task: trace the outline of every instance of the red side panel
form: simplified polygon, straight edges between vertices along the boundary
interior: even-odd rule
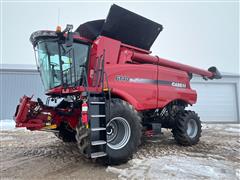
[[[105,69],[107,73],[109,82],[109,85],[112,89],[113,94],[119,96],[125,100],[131,103],[137,110],[152,109],[157,107],[157,85],[153,83],[147,83],[149,84],[144,83],[144,81],[153,80],[151,81],[157,80],[157,66],[153,65],[143,65],[121,64],[123,65],[118,64],[116,65],[110,65],[108,66],[106,65]]]
[[[90,59],[88,73],[88,81],[90,86],[91,86],[94,80],[93,78],[95,70],[99,69],[99,65],[101,66],[98,61],[99,58],[103,56],[104,53],[105,57],[105,63],[108,64],[117,64],[117,63],[119,56],[121,42],[116,40],[105,37],[104,38],[103,36],[94,41],[94,42],[92,45],[90,55]],[[104,52],[105,50],[105,54]]]
[[[188,103],[188,104],[192,104],[196,103],[197,96],[196,91],[191,89],[190,87],[189,78],[186,72],[170,68],[169,68],[158,66],[158,72],[159,70],[158,77],[158,106],[159,108],[163,107],[169,103],[174,100],[182,100]]]
[[[127,101],[134,106],[136,110],[146,110],[165,107],[169,102],[176,100],[181,100],[185,101],[190,104],[194,104],[196,101],[196,92],[190,88],[188,76],[185,72],[168,68],[147,64],[121,64],[123,65],[117,64],[119,65],[110,65],[105,68],[108,75],[109,84],[112,89],[112,93],[117,96],[118,96]]]

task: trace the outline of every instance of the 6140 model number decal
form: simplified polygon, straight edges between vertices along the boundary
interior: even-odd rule
[[[130,78],[126,76],[116,76],[116,80],[119,81],[129,81]]]

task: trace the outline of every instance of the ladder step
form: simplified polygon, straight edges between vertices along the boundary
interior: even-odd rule
[[[105,102],[90,102],[90,104],[96,105],[105,104]]]
[[[100,127],[98,128],[91,128],[91,131],[101,131],[106,130],[106,128]]]
[[[105,115],[91,115],[92,118],[96,118],[107,117]]]
[[[95,158],[102,157],[108,155],[104,152],[94,152],[96,153],[91,153],[91,158]]]
[[[102,140],[98,140],[96,141],[92,141],[91,144],[93,146],[106,144],[106,141]]]

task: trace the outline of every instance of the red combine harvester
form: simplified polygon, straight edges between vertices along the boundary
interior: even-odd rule
[[[30,40],[35,49],[38,67],[48,98],[45,105],[39,97],[36,101],[31,101],[32,97],[23,96],[20,101],[15,114],[16,127],[25,127],[30,130],[39,130],[52,131],[59,138],[66,142],[76,142],[80,152],[89,158],[100,158],[109,164],[118,164],[123,163],[130,159],[141,143],[142,134],[150,131],[154,131],[164,128],[170,128],[177,143],[186,146],[197,144],[201,135],[201,122],[196,112],[184,110],[187,106],[196,103],[197,97],[196,91],[190,88],[190,81],[193,73],[199,75],[206,79],[218,79],[222,77],[215,66],[205,70],[167,60],[159,57],[150,55],[149,49],[163,28],[161,25],[113,4],[106,19],[87,22],[79,26],[74,33],[70,24],[63,31],[58,27],[56,31],[37,31],[31,35]],[[49,105],[49,101],[61,101],[54,106]]]

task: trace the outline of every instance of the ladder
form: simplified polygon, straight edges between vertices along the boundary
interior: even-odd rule
[[[89,157],[90,156],[92,158],[96,158],[103,157],[107,155],[106,150],[107,141],[106,124],[106,119],[108,118],[106,114],[106,98],[104,94],[105,93],[90,93],[88,97],[89,116],[90,132],[90,147],[91,145]]]

